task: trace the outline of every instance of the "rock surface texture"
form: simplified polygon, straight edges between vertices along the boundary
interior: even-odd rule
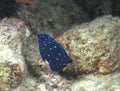
[[[71,27],[72,24],[77,24],[88,20],[88,16],[82,8],[79,8],[78,4],[77,6],[76,3],[72,0],[61,0],[63,1],[57,0],[52,1],[54,0],[49,1],[51,0],[40,0],[40,2],[39,3],[35,3],[30,5],[22,5],[19,11],[18,12],[18,16],[22,18],[21,19],[25,21],[26,25],[28,25],[29,29],[33,32],[35,33],[39,33],[56,34],[61,33],[67,30]]]
[[[23,47],[23,45],[25,42],[29,33],[28,33],[26,28],[24,22],[18,19],[10,18],[5,18],[1,21],[0,22],[0,91],[10,91],[11,89],[16,87],[19,86],[22,81],[23,78],[26,72],[26,68],[24,59],[22,51]]]
[[[69,54],[70,54],[74,61],[76,66],[78,66],[79,69],[89,70],[90,71],[95,70],[99,70],[100,73],[109,73],[113,71],[120,66],[120,39],[119,41],[120,35],[120,18],[113,18],[110,16],[104,16],[106,17],[99,18],[94,20],[94,21],[80,25],[78,25],[66,32],[61,36],[56,39],[67,49]]]

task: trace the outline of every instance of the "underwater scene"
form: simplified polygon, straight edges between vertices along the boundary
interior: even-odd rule
[[[120,91],[120,0],[0,0],[0,91]]]

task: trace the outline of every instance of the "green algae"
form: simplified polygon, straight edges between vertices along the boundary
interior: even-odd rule
[[[10,79],[10,76],[11,70],[6,64],[2,63],[0,63],[0,83],[4,83],[2,82],[7,83],[8,83]]]
[[[0,88],[1,90],[14,88],[19,85],[22,79],[22,74],[23,74],[21,70],[21,68],[18,64],[14,64],[10,65],[10,63],[0,63],[0,87],[3,87],[1,88]]]

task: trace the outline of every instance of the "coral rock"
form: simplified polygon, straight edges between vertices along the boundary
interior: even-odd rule
[[[0,90],[3,91],[9,91],[13,88],[17,87],[22,81],[23,77],[24,76],[26,72],[26,68],[23,55],[22,56],[23,44],[25,43],[26,39],[29,34],[26,27],[25,26],[24,22],[18,19],[9,18],[8,20],[8,18],[4,18],[0,23]]]
[[[81,24],[83,25],[78,25],[73,28],[69,31],[64,33],[64,34],[57,38],[57,42],[58,40],[66,49],[73,59],[74,63],[77,63],[76,66],[79,69],[92,71],[97,70],[102,73],[109,73],[113,71],[117,68],[119,67],[120,63],[120,39],[119,41],[120,35],[120,18],[117,17],[113,18],[110,16],[105,16],[102,18],[98,18],[95,20],[89,23]]]

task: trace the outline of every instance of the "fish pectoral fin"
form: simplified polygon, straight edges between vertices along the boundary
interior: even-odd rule
[[[69,66],[65,66],[62,70],[64,73],[69,67]]]

